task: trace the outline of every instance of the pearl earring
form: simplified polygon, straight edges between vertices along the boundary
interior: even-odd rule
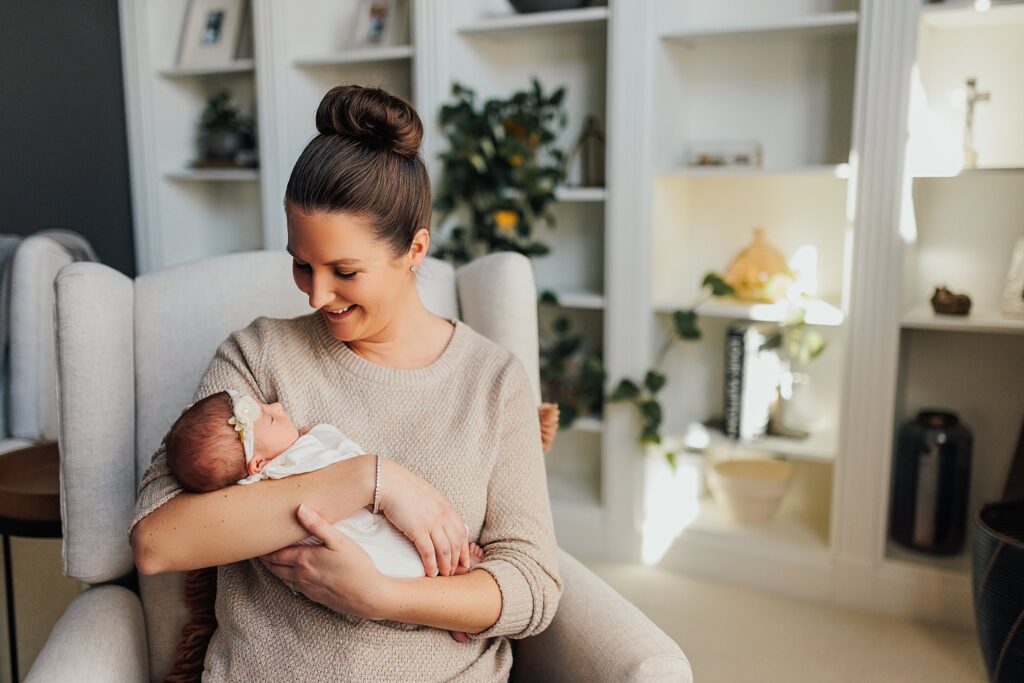
[[[417,272],[417,265],[413,264],[414,265],[411,265],[410,269],[413,273]]]

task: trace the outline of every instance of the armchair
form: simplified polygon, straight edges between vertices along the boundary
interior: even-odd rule
[[[28,681],[159,681],[170,667],[177,638],[187,616],[181,598],[181,573],[139,577],[139,596],[127,588],[108,584],[136,571],[126,535],[139,480],[162,436],[190,397],[218,343],[258,315],[291,317],[309,312],[307,301],[291,281],[288,256],[282,252],[253,252],[210,259],[131,279],[98,264],[80,263],[63,268],[56,282],[60,416],[61,482],[65,573],[91,585],[70,606],[37,659]],[[636,609],[577,561],[561,550],[558,558],[566,586],[556,618],[544,633],[515,643],[512,681],[586,681],[692,680],[689,664],[679,647]],[[528,260],[516,254],[487,256],[459,269],[429,258],[418,282],[425,305],[438,314],[460,318],[518,355],[528,369],[539,401],[536,292]],[[230,293],[231,306],[225,306],[222,293]]]

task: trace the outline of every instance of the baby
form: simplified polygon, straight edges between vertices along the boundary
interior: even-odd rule
[[[247,395],[229,390],[210,395],[188,408],[171,427],[166,442],[166,455],[168,467],[184,488],[192,492],[209,492],[235,484],[248,485],[267,478],[276,479],[312,471],[364,453],[363,449],[332,425],[320,424],[301,430],[297,429],[280,403],[264,404]],[[421,558],[413,543],[383,516],[362,508],[334,525],[364,549],[382,574],[395,577],[421,577],[425,575]],[[540,409],[543,447],[546,453],[557,430],[558,412],[556,404],[543,404]],[[470,543],[470,569],[457,565],[455,574],[465,574],[485,558],[483,551],[476,543]],[[207,628],[196,613],[183,632],[183,644],[191,631]],[[452,637],[460,643],[469,639],[466,633],[451,631]],[[311,536],[298,543],[305,545],[321,544],[320,540]]]
[[[299,431],[279,403],[264,404],[247,395],[227,391],[213,394],[188,408],[171,428],[167,438],[166,455],[169,468],[185,489],[194,492],[208,492],[236,484],[248,485],[264,479],[276,479],[317,470],[333,463],[365,453],[363,449],[330,424],[319,424]],[[423,577],[424,570],[421,558],[413,543],[383,516],[363,508],[333,525],[357,543],[366,551],[382,574],[394,577]],[[471,567],[483,560],[483,551],[476,543],[470,543]],[[311,536],[298,543],[305,545],[320,544],[316,537]],[[470,570],[460,566],[456,571],[460,574]]]

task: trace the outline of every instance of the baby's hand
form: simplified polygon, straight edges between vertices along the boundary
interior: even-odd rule
[[[456,568],[455,574],[458,575],[468,573],[473,567],[484,559],[484,552],[481,547],[474,543],[470,543],[469,546],[471,557],[471,566],[468,570],[460,565]],[[468,642],[468,635],[464,632],[458,632],[450,631],[451,636],[458,642]]]

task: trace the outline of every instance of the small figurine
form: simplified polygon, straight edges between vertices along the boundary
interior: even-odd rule
[[[968,315],[971,307],[971,300],[969,296],[965,294],[955,294],[944,286],[936,288],[931,301],[934,312],[938,314],[949,315],[964,316]]]

